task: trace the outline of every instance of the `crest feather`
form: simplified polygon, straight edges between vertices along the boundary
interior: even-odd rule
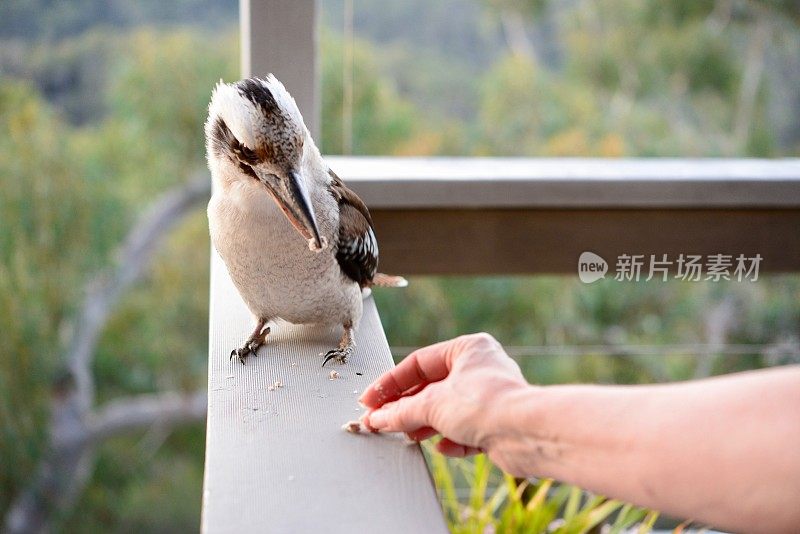
[[[261,113],[251,101],[243,97],[234,85],[220,81],[213,90],[209,111],[209,117],[220,117],[238,140],[250,149],[254,149],[256,145],[254,133],[260,130],[258,126],[262,119]]]

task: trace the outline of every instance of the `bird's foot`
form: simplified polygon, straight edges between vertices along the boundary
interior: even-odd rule
[[[341,364],[345,364],[347,362],[347,358],[352,355],[353,350],[352,346],[347,346],[330,350],[326,353],[324,361],[322,365],[324,367],[331,359],[335,360]]]
[[[246,359],[249,355],[257,356],[257,350],[260,347],[253,342],[248,342],[243,346],[239,348],[232,350],[230,354],[229,360],[232,360],[235,355],[241,363],[244,364]]]
[[[265,344],[267,335],[270,333],[270,327],[265,327],[259,335],[249,338],[242,347],[232,350],[230,354],[229,360],[232,360],[235,355],[241,363],[245,365],[245,361],[248,356],[252,355],[257,357],[257,352],[261,346]]]

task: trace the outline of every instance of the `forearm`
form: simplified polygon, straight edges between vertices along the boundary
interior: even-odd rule
[[[505,437],[489,447],[492,456],[518,473],[551,477],[680,517],[692,518],[732,529],[785,531],[799,524],[800,487],[800,367],[741,374],[703,381],[654,386],[562,386],[534,387],[513,393],[506,400],[509,408],[498,418]]]

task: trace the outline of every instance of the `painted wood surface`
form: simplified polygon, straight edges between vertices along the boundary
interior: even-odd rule
[[[365,201],[371,209],[546,208],[573,208],[577,209],[686,208],[800,208],[800,159],[765,160],[761,159],[715,159],[645,158],[623,159],[561,158],[347,157],[327,156],[328,163]]]
[[[362,411],[357,402],[358,396],[373,379],[393,365],[389,349],[372,297],[366,298],[364,318],[356,334],[357,350],[346,365],[330,365],[323,369],[321,353],[336,345],[340,329],[277,324],[257,358],[250,358],[245,365],[227,359],[231,349],[242,344],[252,328],[252,320],[216,253],[212,253],[209,373],[209,401],[202,525],[204,533],[236,532],[379,532],[384,533],[447,532],[431,479],[418,445],[408,443],[402,435],[353,435],[340,429],[345,422],[358,418]],[[330,380],[330,370],[337,370],[341,378]]]

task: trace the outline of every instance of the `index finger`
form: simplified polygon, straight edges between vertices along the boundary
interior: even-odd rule
[[[414,387],[421,386],[444,379],[449,374],[451,361],[450,354],[456,341],[455,339],[421,348],[413,352],[392,369],[388,371],[375,380],[364,392],[359,399],[361,403],[370,408],[377,408],[388,402],[394,401],[398,399]]]

